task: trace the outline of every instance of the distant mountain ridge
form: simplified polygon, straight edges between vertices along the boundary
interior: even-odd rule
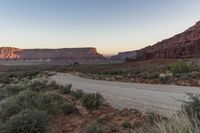
[[[117,55],[112,57],[114,59],[126,59],[127,57],[130,58],[137,60],[155,59],[160,58],[162,59],[167,58],[185,58],[200,57],[200,21],[193,26],[183,32],[172,37],[164,40],[155,44],[151,46],[148,46],[139,50],[137,50],[129,52],[122,52]]]
[[[116,55],[112,56],[111,59],[116,60],[125,60],[127,58],[132,58],[136,56],[137,52],[135,51],[129,51],[125,52],[120,52]]]
[[[188,29],[182,33],[176,35],[170,38],[157,43],[155,45],[149,46],[138,51],[137,50],[137,55],[136,55],[138,59],[143,59],[162,58],[185,58],[200,57],[200,21],[193,26]]]
[[[100,59],[104,59],[104,56],[98,53],[96,49],[96,48],[89,47],[87,48],[71,48],[53,49],[22,49],[11,47],[0,47],[0,59],[6,59],[25,60],[64,60],[85,60],[89,59],[93,60],[93,59],[97,60]]]

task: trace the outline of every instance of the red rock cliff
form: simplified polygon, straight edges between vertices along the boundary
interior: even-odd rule
[[[164,40],[152,46],[149,46],[138,51],[137,54],[137,58],[140,59],[162,58],[187,58],[196,57],[200,57],[200,22],[197,22],[196,24],[184,32],[174,36],[174,37]]]
[[[1,47],[0,50],[0,59],[10,59],[29,60],[41,60],[45,59],[56,60],[62,60],[69,59],[73,60],[73,59],[77,60],[86,59],[104,59],[103,55],[99,54],[96,50],[96,48],[72,48],[54,49],[21,49],[9,47]]]

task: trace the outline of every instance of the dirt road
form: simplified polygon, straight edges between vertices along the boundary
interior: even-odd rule
[[[124,108],[137,109],[141,111],[148,111],[152,112],[159,113],[166,116],[170,115],[181,108],[181,104],[180,100],[186,99],[185,93],[200,93],[200,88],[194,87],[186,87],[170,85],[157,85],[143,84],[127,83],[108,81],[104,81],[85,79],[75,76],[69,75],[71,74],[58,73],[58,74],[51,77],[50,76],[50,80],[54,80],[59,84],[60,84],[64,85],[69,83],[73,85],[73,89],[81,89],[85,91],[90,93],[94,92],[98,92],[102,94],[108,103],[117,108],[122,109]]]

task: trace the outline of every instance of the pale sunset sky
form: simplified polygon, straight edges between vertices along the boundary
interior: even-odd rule
[[[121,51],[129,51],[139,49],[148,45],[151,45],[157,42],[172,36],[185,30],[200,20],[200,0],[0,0],[0,47],[9,46],[23,48],[46,48],[91,47],[96,47],[100,53],[107,54],[115,54]]]

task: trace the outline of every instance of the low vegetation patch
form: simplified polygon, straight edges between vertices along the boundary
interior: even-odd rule
[[[31,110],[25,110],[11,117],[0,127],[0,131],[3,133],[45,133],[47,130],[49,123],[49,118],[47,113],[43,111]]]
[[[91,124],[86,128],[84,133],[108,133],[102,124],[97,122],[95,122]]]
[[[47,92],[45,93],[40,95],[39,102],[38,108],[42,110],[45,110],[49,113],[53,113],[57,112],[60,108],[60,107],[64,102],[64,100],[60,95],[53,92]]]
[[[122,123],[123,130],[124,129],[131,129],[132,127],[130,121],[126,120]]]
[[[83,97],[81,99],[82,105],[88,109],[88,110],[97,108],[103,103],[104,99],[99,93],[95,93],[91,94],[87,94],[83,95]]]
[[[86,94],[81,90],[71,90],[70,95],[74,96],[75,98],[79,99]]]
[[[194,69],[194,67],[190,64],[186,62],[182,61],[178,61],[180,62],[177,62],[171,65],[170,68],[171,72],[175,74],[189,73],[193,71]]]
[[[61,94],[69,94],[71,90],[72,85],[70,84],[65,86],[60,86],[59,91]]]
[[[185,112],[188,116],[192,123],[194,123],[194,119],[197,119],[200,123],[200,94],[197,94],[187,93],[188,99],[187,101],[184,101],[184,105],[182,107]]]
[[[76,108],[73,104],[65,102],[66,103],[62,104],[61,108],[64,114],[67,115],[71,114],[71,113],[75,112]]]
[[[71,86],[59,86],[54,82],[48,83],[46,79],[46,75],[35,73],[27,73],[23,74],[21,73],[19,74],[13,74],[8,76],[9,82],[5,82],[0,88],[0,132],[7,133],[44,133],[48,127],[49,119],[48,115],[52,115],[52,114],[60,111],[62,106],[65,101],[60,93],[56,93],[59,88],[64,94],[71,89]],[[61,109],[64,109],[66,114],[68,108],[68,113],[73,112],[74,106],[69,105],[66,110],[66,105]]]

